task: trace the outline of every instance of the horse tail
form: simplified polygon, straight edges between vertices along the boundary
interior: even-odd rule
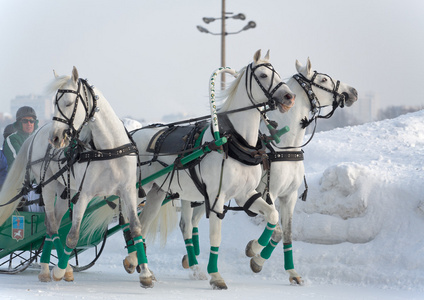
[[[168,234],[174,230],[177,225],[178,221],[177,210],[175,206],[173,205],[173,201],[170,201],[162,206],[154,220],[150,224],[146,237],[149,243],[153,243],[155,240],[159,230],[160,236],[161,245],[163,248],[166,244]]]
[[[15,210],[19,204],[21,199],[19,199],[9,204],[5,205],[5,204],[18,195],[22,187],[25,178],[26,168],[28,161],[28,155],[27,155],[30,143],[31,138],[28,138],[24,143],[18,153],[18,154],[8,172],[6,179],[0,192],[0,204],[5,206],[0,206],[0,226],[10,217]]]
[[[117,206],[111,207],[114,205],[104,205],[85,215],[83,219],[81,224],[80,237],[80,241],[91,241],[93,236],[97,235],[107,230],[108,225],[114,221],[112,220],[119,215],[119,199],[115,199],[117,200],[111,201]],[[100,202],[105,200],[103,197],[94,197],[90,202],[87,208]]]

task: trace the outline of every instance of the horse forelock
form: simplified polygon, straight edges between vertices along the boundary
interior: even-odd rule
[[[47,93],[54,93],[59,89],[65,85],[71,78],[70,76],[64,75],[63,76],[59,76],[52,80],[50,84],[48,85],[46,89]]]
[[[237,73],[237,75],[236,79],[232,81],[230,85],[224,90],[217,95],[219,101],[222,101],[222,103],[218,105],[218,111],[225,111],[229,106],[234,98],[242,78],[246,70],[246,66]]]

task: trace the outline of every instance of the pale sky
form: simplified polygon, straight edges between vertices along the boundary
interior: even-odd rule
[[[1,111],[10,112],[10,100],[18,95],[43,94],[45,87],[53,77],[53,68],[60,75],[70,75],[73,66],[77,67],[80,75],[101,90],[119,116],[156,121],[164,115],[186,112],[192,116],[202,116],[208,113],[208,83],[211,73],[220,66],[220,37],[198,32],[195,26],[200,25],[216,33],[220,32],[220,20],[210,24],[204,24],[201,17],[219,17],[221,13],[221,0],[126,0],[122,1],[100,0],[0,0],[0,53]],[[227,21],[227,32],[238,31],[251,19],[257,23],[257,28],[227,36],[226,65],[238,70],[250,63],[256,49],[271,50],[271,61],[277,71],[285,78],[295,74],[295,59],[304,64],[309,56],[313,68],[349,84],[358,90],[360,96],[373,91],[384,105],[424,105],[422,77],[424,46],[424,0],[260,0],[226,0],[226,12],[246,14],[246,21],[231,19]]]

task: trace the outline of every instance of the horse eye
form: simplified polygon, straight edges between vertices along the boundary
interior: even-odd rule
[[[324,79],[323,77],[321,81],[323,82],[327,82],[327,78],[324,77]]]
[[[269,76],[267,74],[263,73],[259,76],[262,78],[266,78]]]

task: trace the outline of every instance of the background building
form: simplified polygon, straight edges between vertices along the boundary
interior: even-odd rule
[[[24,106],[28,106],[32,107],[36,111],[38,119],[42,122],[44,122],[51,119],[53,114],[53,104],[51,99],[46,97],[41,96],[32,94],[28,95],[22,96],[17,96],[11,100],[10,105],[10,111],[13,117],[15,116],[16,112],[20,107]]]

